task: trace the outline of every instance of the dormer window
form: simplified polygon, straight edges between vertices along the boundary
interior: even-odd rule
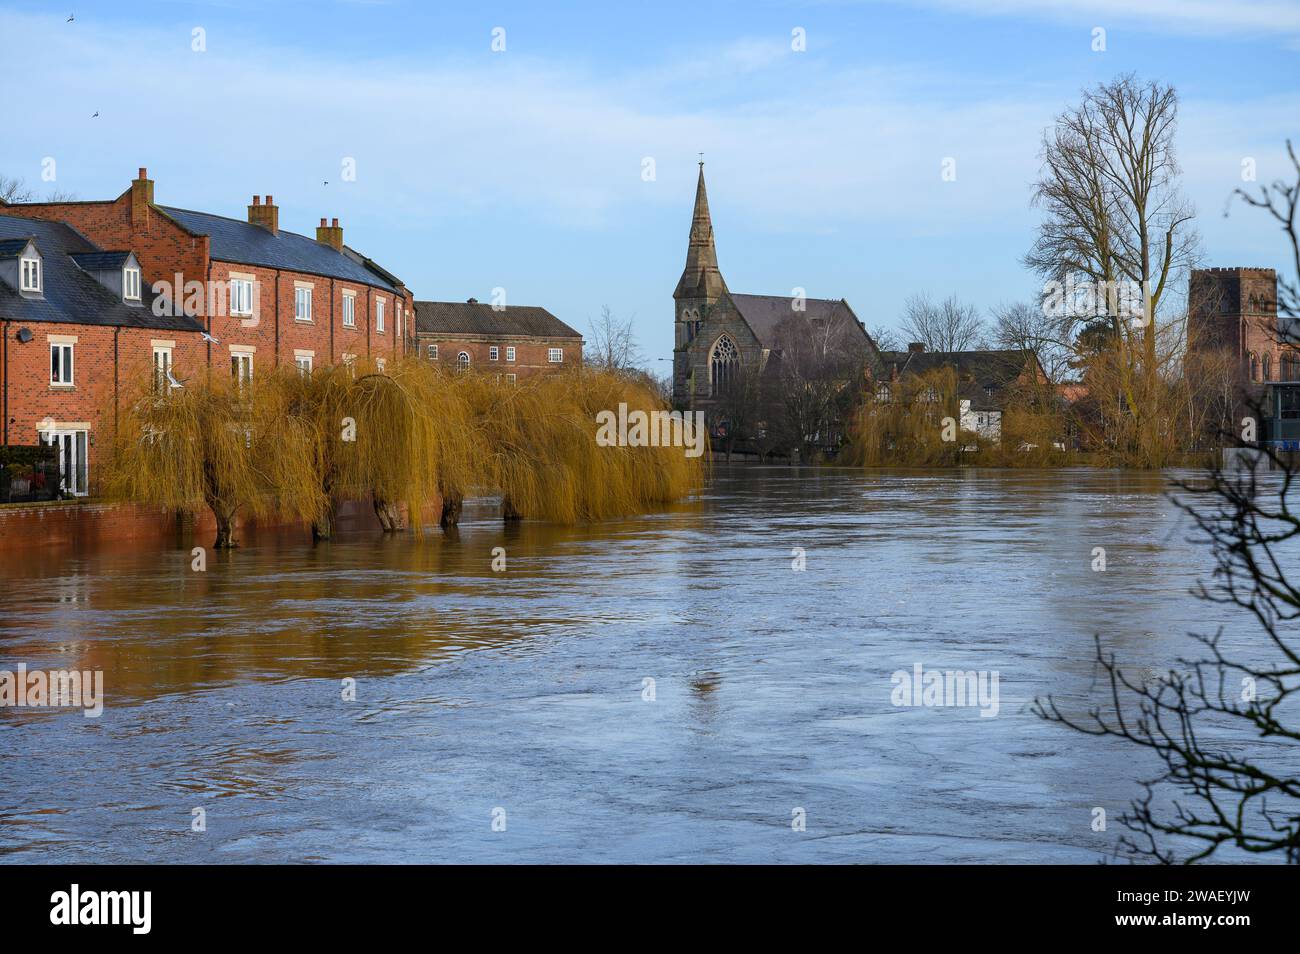
[[[40,293],[42,289],[41,260],[38,256],[26,256],[21,259],[20,266],[20,291]]]
[[[124,298],[129,301],[139,301],[141,296],[141,273],[139,267],[126,267],[123,271],[123,278]]]

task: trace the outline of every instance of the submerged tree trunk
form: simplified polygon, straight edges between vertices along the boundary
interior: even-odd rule
[[[443,494],[440,524],[443,529],[458,525],[463,506],[463,495],[455,491],[448,491]]]
[[[219,549],[237,548],[239,545],[234,536],[236,508],[228,505],[209,503],[216,522],[216,536],[214,548]]]
[[[313,540],[318,541],[331,539],[334,527],[335,519],[334,508],[330,506],[312,523],[312,532]]]
[[[374,497],[374,509],[382,528],[385,533],[401,531],[405,529],[402,519],[399,506],[395,503]]]
[[[503,520],[510,522],[517,521],[522,519],[522,514],[518,511],[509,495],[503,495],[502,500],[502,512]]]

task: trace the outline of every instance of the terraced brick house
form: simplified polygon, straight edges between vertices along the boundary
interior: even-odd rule
[[[97,434],[103,429],[103,415],[116,413],[121,389],[134,375],[153,373],[156,387],[167,387],[174,375],[192,373],[205,365],[203,325],[189,316],[153,313],[154,295],[143,278],[138,254],[129,245],[105,250],[68,224],[8,215],[0,208],[0,402],[3,408],[3,445],[31,446],[39,443],[53,446],[63,494],[85,496],[94,488]]]

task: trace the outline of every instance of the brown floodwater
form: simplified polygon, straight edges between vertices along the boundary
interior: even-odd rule
[[[1034,696],[1053,692],[1078,707],[1101,700],[1092,636],[1135,666],[1168,668],[1196,648],[1186,633],[1224,626],[1229,643],[1263,652],[1247,622],[1188,593],[1211,566],[1188,521],[1165,496],[1167,476],[1095,471],[939,473],[721,467],[699,498],[651,514],[590,526],[502,525],[488,504],[470,505],[458,533],[355,534],[316,546],[295,534],[263,532],[236,552],[208,552],[206,572],[192,571],[189,546],[142,545],[0,553],[0,668],[102,670],[105,712],[95,720],[69,710],[0,708],[0,860],[27,862],[455,862],[460,861],[1091,862],[1108,853],[1120,831],[1092,831],[1094,806],[1116,817],[1155,768],[1140,753],[1043,723],[1027,710]],[[892,673],[923,667],[998,672],[999,700],[993,718],[974,707],[898,707],[891,702]],[[1095,546],[1106,548],[1107,571],[1093,571]],[[506,570],[493,570],[494,548],[504,548]],[[199,807],[207,830],[190,830]],[[806,569],[791,569],[800,547]]]

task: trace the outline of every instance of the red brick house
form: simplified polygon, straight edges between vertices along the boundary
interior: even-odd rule
[[[494,372],[511,380],[582,365],[582,335],[543,308],[531,306],[491,306],[472,298],[464,302],[416,301],[416,337],[421,357],[450,367]]]
[[[0,207],[2,214],[66,222],[104,248],[134,250],[146,282],[166,299],[161,305],[199,319],[205,325],[204,360],[209,367],[229,367],[232,374],[256,373],[256,369],[294,363],[307,368],[362,356],[388,360],[413,348],[412,295],[393,275],[345,245],[339,220],[321,219],[314,238],[280,229],[279,210],[271,196],[251,198],[246,220],[156,204],[153,183],[143,167],[125,192],[113,200],[13,204]]]
[[[6,215],[0,207],[0,404],[3,410],[3,445],[54,444],[64,492],[80,496],[89,493],[93,484],[96,436],[102,413],[115,412],[119,390],[127,380],[153,366],[162,387],[173,368],[199,368],[205,360],[201,323],[185,315],[155,314],[153,294],[142,279],[139,256],[132,250],[105,251],[69,225]]]

